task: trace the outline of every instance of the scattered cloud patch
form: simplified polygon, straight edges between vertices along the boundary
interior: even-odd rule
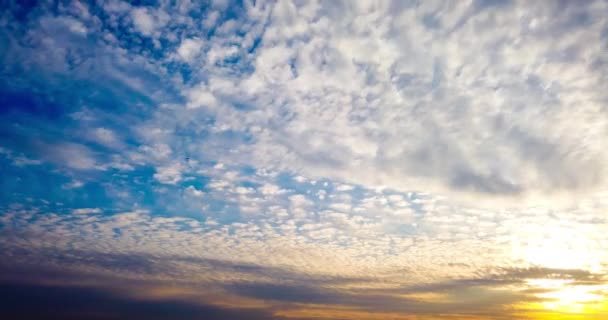
[[[190,39],[184,39],[177,50],[178,55],[184,62],[191,63],[195,59],[200,52],[201,48],[203,44],[201,40],[196,38]]]

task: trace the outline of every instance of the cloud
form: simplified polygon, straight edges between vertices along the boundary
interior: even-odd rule
[[[585,247],[593,253],[606,238],[597,228],[590,228],[578,212],[553,212],[554,217],[532,210],[526,214],[505,212],[498,215],[491,211],[454,208],[443,200],[428,195],[387,193],[368,190],[363,198],[350,199],[352,208],[343,212],[332,211],[333,204],[347,201],[343,191],[332,192],[333,186],[326,182],[304,183],[327,188],[327,202],[320,209],[312,200],[315,194],[299,195],[288,188],[281,193],[269,195],[258,191],[244,193],[234,186],[243,180],[255,181],[261,177],[254,175],[240,175],[230,167],[216,166],[218,176],[230,180],[224,187],[208,188],[201,197],[212,204],[214,196],[241,205],[257,204],[258,209],[243,215],[236,221],[219,223],[210,217],[213,211],[206,211],[207,222],[193,218],[161,216],[140,210],[115,214],[96,209],[82,208],[72,209],[72,216],[17,209],[3,213],[0,222],[4,229],[0,245],[13,266],[26,266],[39,269],[43,260],[45,268],[63,270],[71,274],[86,273],[82,281],[95,275],[162,286],[167,280],[182,288],[191,286],[195,296],[200,294],[199,286],[220,288],[222,292],[257,301],[274,301],[274,314],[296,314],[312,305],[329,313],[333,305],[357,309],[356,314],[386,312],[429,315],[443,310],[452,314],[474,314],[478,317],[500,314],[501,306],[514,304],[520,306],[544,299],[542,295],[552,291],[534,284],[540,279],[567,281],[572,288],[604,288],[606,276],[585,257],[578,269],[560,269],[534,264],[554,261],[548,256],[546,261],[532,259],[524,253],[535,250],[537,235],[528,233],[524,226],[542,225],[549,231],[558,223],[567,223],[571,230],[587,230],[588,240],[568,236],[572,245]],[[390,206],[401,206],[414,207],[407,220],[394,219]],[[562,258],[568,250],[553,242],[556,247],[545,248],[549,254]],[[516,237],[528,247],[521,247],[520,242],[504,241],[504,237]],[[194,193],[195,188],[188,185],[183,191]],[[406,229],[415,220],[419,228]],[[525,291],[517,293],[510,289],[515,286]]]
[[[4,169],[0,197],[0,243],[7,270],[34,269],[30,274],[4,273],[3,279],[38,280],[53,286],[98,288],[115,285],[137,301],[163,296],[163,305],[186,301],[175,308],[219,308],[221,316],[241,302],[262,310],[265,318],[424,319],[433,317],[462,319],[515,318],[504,309],[530,312],[528,303],[546,303],[555,288],[542,287],[543,280],[560,281],[567,289],[605,291],[607,202],[606,96],[606,2],[593,0],[577,6],[557,2],[481,1],[452,3],[362,2],[219,1],[202,6],[194,2],[161,2],[138,7],[119,1],[25,7],[14,3],[0,14],[1,61],[0,160]]]
[[[99,169],[99,167],[94,154],[88,147],[76,143],[66,142],[54,145],[42,145],[41,150],[42,156],[59,166],[64,166],[72,169],[81,170]]]
[[[0,147],[0,155],[1,155],[12,161],[13,165],[20,167],[24,166],[33,165],[38,165],[42,163],[42,161],[28,158],[23,155],[15,155],[12,151]]]
[[[134,25],[136,29],[144,35],[150,36],[155,31],[157,27],[156,23],[158,23],[154,19],[152,15],[147,12],[149,11],[145,8],[135,8],[131,13]]]
[[[253,131],[253,144],[240,146],[238,154],[252,154],[251,158],[224,154],[223,160],[297,172],[314,177],[328,177],[366,185],[387,186],[402,190],[417,188],[449,193],[471,193],[489,196],[516,196],[550,195],[566,191],[598,190],[604,186],[605,170],[602,163],[601,133],[605,125],[600,115],[589,122],[585,118],[600,111],[598,103],[575,109],[566,97],[578,90],[592,94],[601,83],[597,73],[585,67],[583,60],[555,61],[539,69],[524,71],[523,67],[566,45],[547,41],[543,34],[514,28],[517,3],[501,8],[505,23],[491,27],[504,36],[499,44],[493,44],[495,38],[474,27],[476,23],[484,23],[487,12],[496,8],[480,5],[474,13],[460,5],[453,15],[442,15],[441,25],[454,25],[447,40],[441,30],[428,29],[416,15],[439,16],[447,7],[408,9],[388,14],[389,6],[373,8],[350,8],[344,17],[333,17],[331,8],[302,8],[297,27],[306,30],[308,37],[298,38],[302,31],[287,31],[295,27],[285,23],[282,15],[298,14],[277,8],[252,59],[254,72],[227,79],[221,70],[201,62],[210,71],[209,82],[221,80],[232,82],[221,95],[207,85],[183,91],[189,106],[220,105],[217,100],[220,96],[239,95],[258,112],[239,114],[228,108],[218,110],[216,126],[244,132],[254,127],[266,128],[261,131]],[[382,32],[383,42],[375,42],[364,31],[322,28],[322,24],[329,18],[339,21],[357,16],[363,19],[375,14],[389,16],[382,22],[370,24],[367,31]],[[555,78],[547,71],[560,65],[574,73],[589,73],[589,81],[579,90],[562,83],[547,87]],[[507,53],[518,46],[528,48],[531,54],[524,62]],[[481,73],[480,64],[467,62],[466,56],[478,56],[491,76],[475,80]],[[448,50],[478,34],[482,37],[474,46],[461,45],[455,52]],[[531,7],[538,17],[551,15],[552,6]],[[354,46],[363,44],[378,54],[358,54]],[[436,44],[432,54],[425,54],[425,42]],[[269,114],[273,126],[267,127],[261,113]],[[399,14],[410,27],[400,29]],[[582,36],[593,37],[600,34],[587,30]],[[597,22],[594,30],[600,30],[599,17],[588,19]],[[215,50],[205,53],[213,63]],[[193,44],[190,39],[184,39],[182,46]],[[562,100],[557,99],[557,90],[563,93]],[[515,43],[518,34],[525,42]],[[483,107],[493,101],[494,109]],[[563,22],[549,22],[556,28]],[[546,121],[539,118],[541,114],[547,114]],[[324,51],[325,57],[315,56]]]
[[[85,25],[80,21],[70,17],[57,17],[59,18],[44,20],[42,23],[43,26],[47,28],[52,28],[63,27],[67,29],[72,33],[77,35],[84,36],[87,34],[87,29]]]
[[[181,163],[174,163],[156,168],[156,172],[154,175],[155,179],[162,183],[171,184],[175,184],[180,181],[181,181],[182,177],[181,173],[182,167]]]
[[[97,214],[102,212],[103,211],[99,208],[77,208],[79,209],[74,209],[70,212],[73,214]]]
[[[123,144],[118,137],[115,132],[110,129],[104,128],[97,128],[91,131],[91,138],[95,141],[101,144],[110,148],[119,148],[123,147]]]
[[[188,186],[186,189],[186,191],[193,195],[195,197],[202,197],[206,194],[204,192],[192,186]]]
[[[605,150],[602,146],[606,128],[602,106],[607,100],[601,93],[603,69],[594,67],[602,61],[601,48],[583,43],[601,43],[604,22],[598,13],[605,4],[596,1],[580,7],[515,2],[459,4],[427,4],[417,7],[384,3],[373,6],[348,6],[281,3],[274,6],[261,2],[235,8],[235,16],[223,21],[215,10],[200,15],[216,22],[208,25],[197,24],[184,12],[197,10],[192,6],[133,7],[130,12],[137,31],[166,42],[166,50],[175,54],[159,55],[159,46],[141,45],[142,54],[120,42],[110,46],[114,53],[157,76],[185,99],[155,114],[137,128],[155,129],[157,138],[185,153],[203,149],[215,161],[295,173],[315,179],[324,177],[371,187],[387,187],[402,191],[423,190],[477,202],[519,199],[550,203],[559,198],[573,198],[606,188]],[[209,134],[198,146],[181,145],[174,129],[193,134],[207,121],[214,121]],[[178,71],[169,65],[176,57],[189,65]],[[117,5],[107,5],[110,12],[126,12]],[[225,152],[228,136],[234,152]],[[516,15],[522,8],[529,12],[525,18]],[[345,23],[356,19],[367,22],[362,25]],[[499,13],[501,21],[491,21],[488,17]],[[554,42],[556,29],[563,36]]]
[[[184,39],[177,50],[177,53],[180,58],[186,62],[189,63],[193,62],[193,59],[198,55],[203,44],[201,40],[196,38],[192,39]]]

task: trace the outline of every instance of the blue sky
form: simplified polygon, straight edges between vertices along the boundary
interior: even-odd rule
[[[208,313],[208,319],[239,317],[289,319],[439,319],[455,317],[476,319],[596,314],[606,316],[607,274],[608,144],[608,3],[604,1],[569,2],[481,1],[133,1],[107,1],[37,1],[0,4],[0,244],[3,254],[0,296],[10,297],[15,285],[60,296],[78,290],[127,314],[150,316],[166,303],[168,310],[182,310],[184,318]]]

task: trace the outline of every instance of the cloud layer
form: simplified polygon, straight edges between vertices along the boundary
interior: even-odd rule
[[[100,317],[110,318],[120,313],[147,316],[163,308],[182,310],[185,318],[204,312],[208,319],[244,318],[307,319],[501,319],[569,316],[586,313],[606,317],[607,274],[608,144],[608,47],[608,3],[600,0],[582,3],[507,1],[270,1],[146,2],[140,5],[112,0],[0,4],[0,248],[3,254],[0,296],[13,289],[23,293],[12,298],[37,300],[31,293],[70,295],[77,291],[114,307]],[[73,306],[76,316],[96,311]],[[138,311],[122,307],[135,300]]]

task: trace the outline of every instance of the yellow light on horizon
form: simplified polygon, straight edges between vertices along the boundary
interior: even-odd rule
[[[561,279],[530,279],[526,281],[529,288],[546,289],[549,291],[536,294],[537,298],[545,299],[545,301],[534,303],[527,306],[533,309],[551,311],[569,314],[591,314],[600,311],[608,311],[606,304],[606,297],[598,292],[608,289],[608,285],[575,285],[573,280]]]
[[[539,294],[539,298],[554,299],[551,301],[543,302],[544,307],[548,309],[553,310],[577,313],[583,313],[600,305],[604,298],[601,296],[591,292],[597,288],[586,286],[576,286],[564,288],[553,292]]]

